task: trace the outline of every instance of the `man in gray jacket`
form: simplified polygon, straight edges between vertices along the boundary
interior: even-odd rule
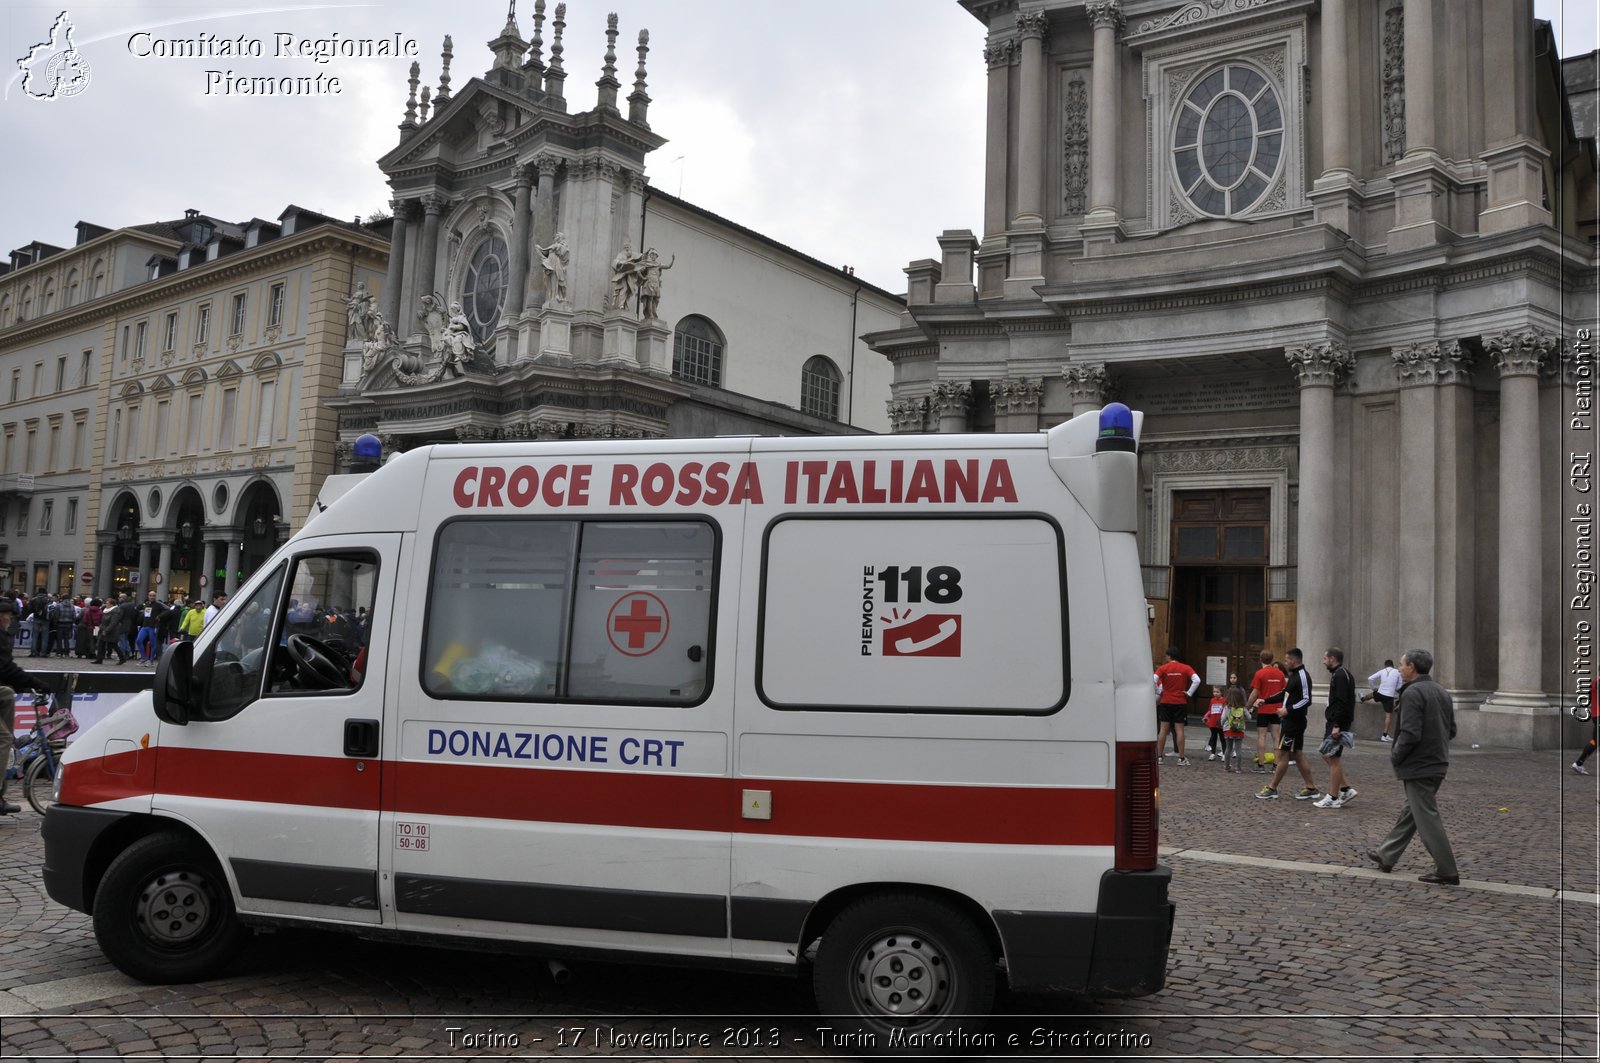
[[[1394,828],[1378,846],[1366,853],[1382,872],[1390,872],[1407,847],[1414,833],[1418,833],[1435,863],[1435,871],[1419,876],[1421,882],[1458,885],[1460,881],[1456,861],[1437,807],[1437,794],[1448,769],[1448,747],[1456,732],[1452,698],[1430,675],[1433,659],[1429,651],[1418,649],[1403,653],[1399,668],[1403,682],[1396,704],[1396,730],[1390,756],[1394,773],[1404,786],[1406,798]]]

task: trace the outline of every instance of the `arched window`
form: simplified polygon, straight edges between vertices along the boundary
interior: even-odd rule
[[[31,286],[25,286],[22,290],[18,313],[18,323],[24,322],[33,319],[33,294]]]
[[[4,328],[10,325],[13,312],[12,300],[9,294],[0,297],[0,328]]]
[[[707,319],[692,315],[679,321],[674,332],[673,376],[691,383],[722,388],[724,339],[717,327]]]
[[[79,270],[75,266],[68,273],[62,306],[63,310],[77,304],[79,300],[80,282]]]
[[[55,302],[56,288],[54,278],[47,278],[44,282],[42,288],[40,313],[49,315],[55,308]]]
[[[1276,90],[1262,73],[1241,63],[1220,67],[1195,83],[1181,102],[1173,133],[1173,161],[1181,190],[1197,210],[1213,217],[1230,217],[1244,213],[1263,199],[1277,173],[1283,153],[1285,129],[1283,113]]]
[[[104,260],[96,260],[92,268],[92,278],[89,298],[97,298],[104,294],[105,276],[105,267]]]
[[[509,257],[506,242],[497,235],[490,235],[478,244],[471,257],[464,276],[461,300],[464,312],[471,326],[475,340],[480,344],[487,343],[498,323],[504,305],[509,273]]]
[[[801,409],[804,413],[832,420],[839,420],[842,374],[830,359],[818,354],[807,360],[801,373]]]

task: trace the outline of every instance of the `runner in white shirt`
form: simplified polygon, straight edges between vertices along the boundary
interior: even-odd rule
[[[1371,689],[1368,695],[1363,696],[1362,701],[1376,700],[1384,709],[1384,721],[1381,741],[1387,743],[1393,742],[1390,734],[1395,698],[1402,683],[1400,673],[1392,660],[1386,660],[1383,668],[1368,677],[1368,684]]]

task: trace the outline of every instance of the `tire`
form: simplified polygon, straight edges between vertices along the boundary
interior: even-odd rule
[[[994,1000],[996,980],[994,951],[970,918],[948,902],[916,894],[898,893],[867,897],[844,908],[822,935],[813,972],[814,991],[820,1012],[842,1028],[866,1034],[861,1041],[876,1053],[933,1054],[959,1045],[958,1033],[975,1034],[982,1030]]]
[[[106,957],[127,975],[146,983],[167,984],[202,980],[220,971],[234,955],[246,931],[238,921],[228,884],[214,858],[195,842],[177,833],[163,832],[138,839],[111,862],[95,893],[92,917],[97,940]]]
[[[30,763],[24,776],[23,789],[28,802],[38,814],[43,815],[53,802],[56,762],[41,756]]]

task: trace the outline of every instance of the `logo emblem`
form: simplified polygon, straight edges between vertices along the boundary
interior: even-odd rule
[[[669,629],[669,616],[665,603],[656,595],[646,592],[634,592],[620,597],[610,610],[607,619],[607,635],[613,647],[625,655],[633,657],[646,656],[660,647],[665,640]]]
[[[895,617],[885,622],[882,628],[882,656],[961,657],[961,616],[951,614],[928,614],[918,617],[899,617],[897,609]]]
[[[42,100],[53,100],[77,95],[87,88],[90,80],[90,67],[86,59],[75,48],[72,37],[74,28],[68,12],[63,10],[53,23],[48,39],[31,47],[27,54],[17,60],[17,66],[23,73],[22,90],[29,97]]]

